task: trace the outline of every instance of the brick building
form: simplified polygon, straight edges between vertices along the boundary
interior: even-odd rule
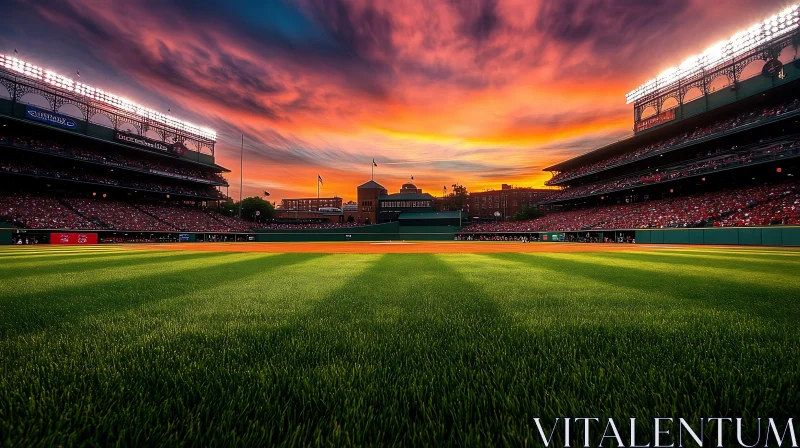
[[[322,208],[342,208],[342,198],[338,197],[330,197],[326,198],[299,198],[283,199],[279,208],[290,211],[318,211]]]
[[[511,219],[516,212],[520,211],[526,206],[534,205],[542,195],[552,193],[552,190],[545,189],[525,188],[516,188],[507,184],[502,184],[501,189],[479,192],[471,192],[468,201],[470,214],[473,218],[486,219],[506,220]]]
[[[372,180],[357,187],[357,196],[358,210],[356,218],[356,222],[366,224],[373,224],[377,222],[377,210],[379,197],[388,193],[384,187],[373,180]]]

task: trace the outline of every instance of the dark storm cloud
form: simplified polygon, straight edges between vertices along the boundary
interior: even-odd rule
[[[685,14],[690,4],[690,0],[561,0],[541,2],[535,26],[548,37],[564,43],[576,44],[588,42],[597,50],[605,53],[644,38],[666,28],[671,28],[676,20]]]
[[[488,39],[494,31],[499,29],[502,23],[502,19],[497,10],[497,0],[451,0],[451,3],[461,17],[462,21],[460,28],[461,33],[476,41],[482,41]]]
[[[393,24],[391,18],[388,14],[377,11],[371,4],[367,4],[363,11],[357,12],[344,0],[318,0],[311,4],[313,15],[319,24],[325,28],[328,33],[345,53],[364,61],[376,61],[391,57],[394,53],[394,47],[392,39]]]
[[[100,17],[91,17],[66,2],[56,2],[48,6],[47,12],[64,18],[60,25],[70,26],[83,35],[85,40],[98,43],[93,49],[102,53],[104,60],[118,66],[123,72],[137,75],[141,78],[165,85],[180,92],[209,100],[221,106],[235,105],[238,110],[276,120],[288,120],[284,113],[290,114],[295,108],[308,107],[301,89],[297,98],[285,104],[264,102],[265,98],[285,91],[285,86],[272,80],[265,68],[233,55],[218,45],[211,37],[204,36],[194,44],[171,48],[163,41],[157,41],[154,46],[147,47],[140,44],[141,39],[126,30],[115,27],[113,22],[104,20]]]

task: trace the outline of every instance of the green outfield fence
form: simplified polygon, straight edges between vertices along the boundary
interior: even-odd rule
[[[14,235],[48,236],[56,233],[97,234],[100,238],[130,234],[142,236],[151,235],[174,239],[182,235],[181,242],[200,242],[213,240],[220,241],[227,236],[227,241],[290,242],[390,241],[452,241],[459,232],[458,226],[402,226],[394,222],[383,224],[348,228],[283,230],[262,229],[247,233],[151,232],[91,231],[13,229],[0,223],[0,245],[11,244]],[[638,244],[744,245],[757,246],[800,246],[800,227],[788,226],[716,228],[586,230],[566,232],[507,232],[503,233],[475,232],[462,232],[463,235],[486,236],[496,235],[527,236],[543,242],[562,242],[570,237],[580,238],[589,233],[594,238],[615,238],[620,235],[633,237]],[[39,241],[44,244],[50,241],[46,238]]]
[[[774,227],[711,228],[705,229],[651,229],[635,230],[636,243],[661,244],[686,244],[709,245],[731,245],[800,246],[800,227],[789,227]]]
[[[14,236],[36,237],[41,245],[50,243],[52,235],[74,234],[79,235],[96,235],[99,240],[113,237],[154,238],[157,242],[166,241],[186,242],[229,241],[294,242],[389,241],[394,240],[438,241],[453,240],[459,226],[402,226],[397,222],[346,228],[316,229],[257,229],[250,232],[222,233],[194,232],[138,232],[101,230],[97,231],[85,231],[50,229],[23,229],[13,228],[8,224],[0,223],[0,244],[11,244]]]
[[[295,230],[267,229],[258,229],[256,235],[257,241],[268,242],[303,242],[326,241],[378,241],[401,240],[436,241],[453,240],[459,228],[455,226],[402,226],[397,222],[379,224],[346,228],[322,229],[299,229]]]
[[[626,229],[604,230],[586,230],[558,232],[460,232],[462,236],[471,235],[476,238],[483,236],[503,235],[508,236],[526,236],[534,240],[542,242],[559,242],[584,238],[588,233],[593,239],[602,240],[606,237],[614,242],[620,235],[627,241],[628,237],[634,239],[637,244],[680,244],[705,245],[800,246],[800,227],[792,226],[773,226],[767,227],[708,228],[674,229]]]

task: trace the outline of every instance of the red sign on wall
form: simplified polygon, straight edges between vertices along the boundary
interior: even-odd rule
[[[660,114],[643,119],[635,123],[635,132],[639,132],[653,127],[658,126],[667,122],[675,119],[675,109],[671,109],[660,113]]]
[[[61,244],[65,245],[84,244],[98,244],[98,235],[95,233],[52,233],[50,236],[50,244]]]

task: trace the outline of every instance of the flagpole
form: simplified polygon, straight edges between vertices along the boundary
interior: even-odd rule
[[[243,133],[241,139],[240,162],[240,190],[239,213],[239,217],[241,220],[242,210],[242,201],[243,179]]]

